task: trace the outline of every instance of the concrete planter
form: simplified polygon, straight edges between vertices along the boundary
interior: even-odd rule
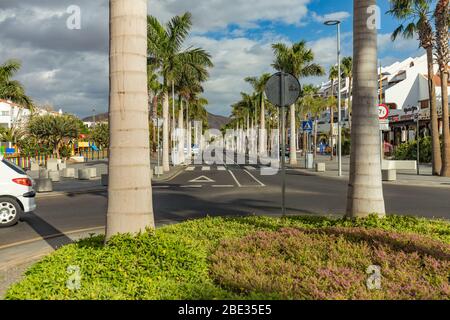
[[[53,182],[59,182],[60,180],[60,175],[59,171],[49,171],[49,179]]]
[[[109,175],[107,174],[102,174],[101,176],[101,180],[102,186],[108,186],[109,184]]]
[[[39,179],[48,179],[49,177],[48,172],[49,171],[45,169],[41,169],[39,172]]]
[[[396,181],[397,179],[397,171],[392,169],[388,169],[390,170],[382,170],[382,180],[385,181]]]
[[[97,169],[95,168],[90,168],[86,169],[89,170],[90,174],[90,178],[96,178],[97,176]]]
[[[324,163],[316,163],[315,168],[316,172],[326,172],[326,164]]]
[[[40,173],[40,171],[38,170],[29,170],[31,171],[27,171],[27,175],[31,178],[35,180],[38,179],[39,179]]]
[[[49,179],[38,179],[37,181],[36,179],[36,184],[35,189],[36,187],[36,192],[40,193],[51,192],[53,191],[53,182]]]
[[[91,173],[90,169],[79,169],[78,172],[78,179],[81,180],[90,180],[91,178]]]
[[[75,168],[66,168],[62,170],[62,177],[65,178],[75,178]]]
[[[56,159],[49,159],[47,160],[46,169],[49,171],[57,171],[58,169],[58,160]]]

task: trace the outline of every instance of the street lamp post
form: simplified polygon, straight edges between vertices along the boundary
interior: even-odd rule
[[[329,20],[324,23],[325,25],[330,26],[337,26],[337,54],[338,76],[338,146],[337,151],[338,155],[338,176],[341,177],[342,175],[342,129],[341,98],[341,61],[340,63],[341,57],[341,47],[340,40],[341,36],[340,33],[340,29],[341,21],[337,20]]]

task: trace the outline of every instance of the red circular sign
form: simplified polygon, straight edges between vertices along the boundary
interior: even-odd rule
[[[380,120],[384,120],[388,119],[389,115],[389,109],[387,105],[383,104],[379,105],[379,118]]]

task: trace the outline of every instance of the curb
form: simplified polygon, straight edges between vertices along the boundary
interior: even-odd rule
[[[431,184],[425,180],[423,183],[418,183],[413,181],[397,179],[397,181],[383,181],[383,184],[394,186],[409,186],[413,187],[436,188],[443,188],[445,189],[450,188],[450,185],[441,184]],[[349,179],[348,175],[341,176],[343,177],[325,175],[313,171],[309,171],[308,169],[292,167],[288,167],[288,169],[294,170],[313,176],[341,181]],[[432,183],[436,182],[431,182]]]
[[[105,227],[96,227],[80,230],[69,231],[64,233],[56,234],[48,236],[41,238],[37,238],[14,243],[1,247],[0,251],[28,245],[32,245],[40,242],[44,243],[48,240],[61,238],[63,237],[76,236],[74,242],[80,239],[88,237],[92,233],[100,234],[104,233]],[[56,250],[52,248],[47,246],[37,252],[34,252],[23,257],[17,258],[0,266],[0,272],[3,272],[18,266],[38,260],[50,254]]]
[[[187,166],[184,165],[182,166],[175,167],[174,171],[173,172],[168,174],[168,176],[160,178],[156,178],[158,177],[154,174],[152,180],[154,182],[167,182],[173,179],[183,172],[183,171]]]

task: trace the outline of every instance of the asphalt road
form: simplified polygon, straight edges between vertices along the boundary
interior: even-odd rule
[[[267,176],[262,175],[258,167],[233,165],[214,166],[203,165],[189,167],[183,172],[168,183],[154,185],[154,203],[155,215],[158,225],[180,222],[188,219],[224,215],[280,215],[281,191],[281,175]],[[76,230],[104,226],[105,222],[107,201],[106,193],[53,197],[38,199],[38,208],[35,213],[24,215],[22,222],[12,228],[0,229],[0,246],[44,236]],[[347,181],[325,178],[304,174],[295,170],[287,170],[287,212],[292,215],[306,214],[315,215],[341,215],[345,212],[347,188]],[[450,218],[450,190],[446,188],[436,188],[390,185],[385,185],[384,189],[387,211],[391,214],[412,215],[425,217]]]

